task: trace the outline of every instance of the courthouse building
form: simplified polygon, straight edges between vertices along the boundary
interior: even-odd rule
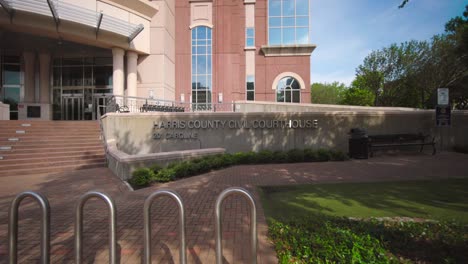
[[[198,104],[214,104],[241,101],[258,101],[300,103],[310,103],[310,55],[314,49],[309,32],[310,14],[310,0],[60,0],[0,0],[0,101],[10,105],[10,119],[92,120],[97,118],[98,108],[105,107],[106,99],[112,96],[138,97]]]

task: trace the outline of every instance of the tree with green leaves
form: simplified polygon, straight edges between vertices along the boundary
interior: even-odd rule
[[[375,98],[374,94],[370,91],[365,89],[361,89],[353,87],[351,87],[344,92],[343,99],[340,103],[340,104],[345,105],[368,106],[373,106]]]
[[[468,107],[468,5],[463,17],[457,17],[449,21],[446,25],[446,30],[444,34],[436,35],[429,41],[411,41],[398,44],[393,44],[380,50],[371,52],[356,70],[356,78],[353,82],[352,87],[370,91],[375,97],[374,105],[411,107],[422,108],[433,108],[436,103],[437,88],[449,88],[452,104],[458,108],[463,109]]]
[[[346,88],[345,84],[337,82],[333,82],[331,83],[313,83],[311,86],[311,102],[315,104],[338,104],[342,101],[343,94]]]

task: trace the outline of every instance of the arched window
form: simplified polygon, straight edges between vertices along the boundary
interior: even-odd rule
[[[268,41],[269,45],[284,45],[307,44],[309,43],[309,0],[268,0]]]
[[[212,29],[205,26],[198,26],[192,29],[192,80],[192,102],[197,109],[202,109],[211,108],[212,76]]]
[[[279,80],[276,89],[277,98],[277,102],[298,103],[300,103],[300,90],[301,88],[299,82],[294,78],[290,76],[286,76]]]

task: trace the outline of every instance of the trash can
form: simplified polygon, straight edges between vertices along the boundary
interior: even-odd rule
[[[359,159],[368,159],[368,137],[367,133],[364,129],[358,128],[352,128],[349,133],[350,136],[349,141],[349,154],[350,158]]]

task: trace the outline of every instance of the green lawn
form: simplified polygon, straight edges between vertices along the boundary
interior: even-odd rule
[[[364,183],[346,183],[291,186],[261,187],[260,191],[269,227],[269,238],[273,243],[280,263],[376,263],[380,264],[397,263],[468,263],[468,179],[451,179],[446,180]],[[371,217],[405,217],[431,219],[439,221],[413,221],[377,220]]]
[[[399,216],[430,219],[445,221],[453,221],[468,224],[468,179],[450,179],[448,180],[414,181],[367,183],[348,183],[305,185],[299,186],[263,187],[261,189],[263,203],[267,215],[277,219],[301,216],[305,216],[312,213],[326,214],[327,215],[365,218],[370,217],[394,217]]]

